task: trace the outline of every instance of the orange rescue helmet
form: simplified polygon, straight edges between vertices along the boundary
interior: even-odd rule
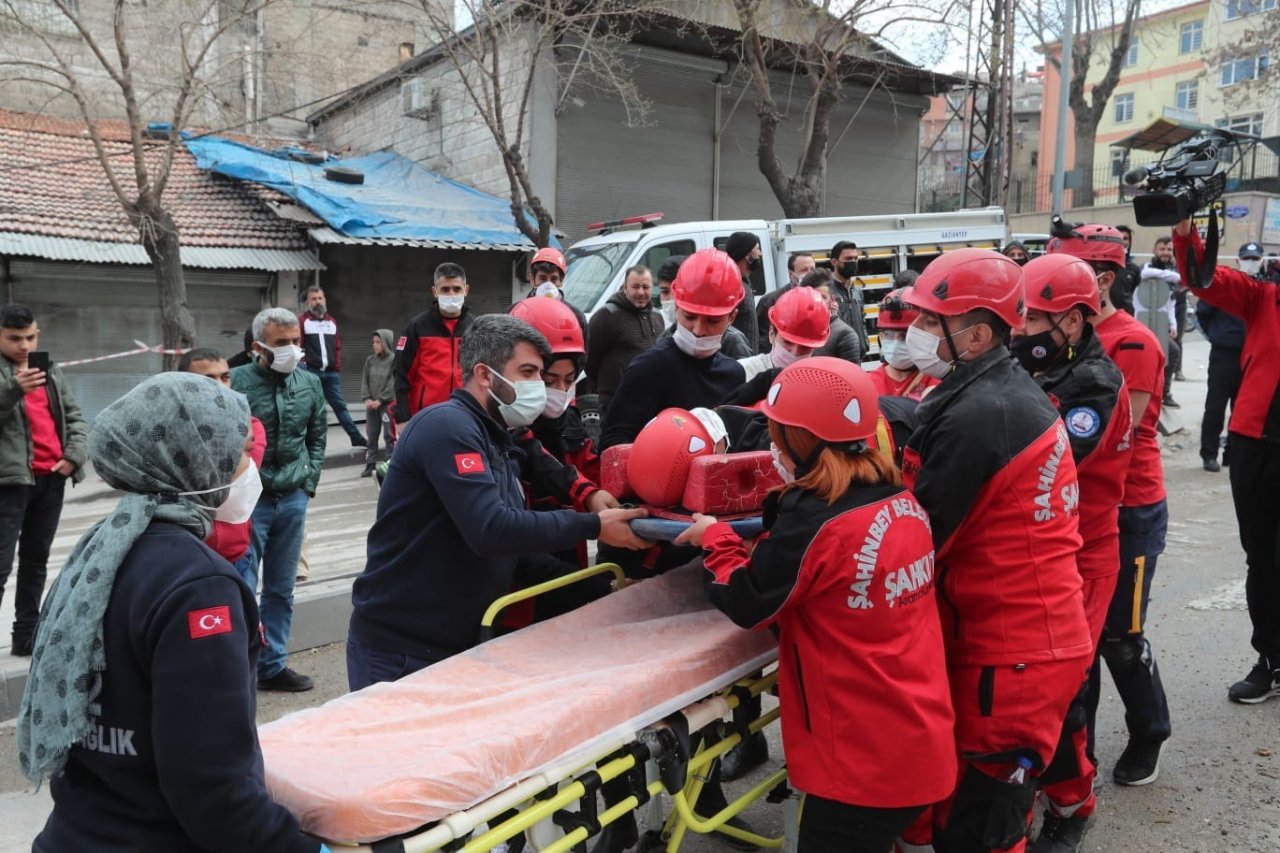
[[[928,265],[905,295],[905,300],[918,309],[947,317],[958,316],[977,309],[988,309],[1015,330],[1025,325],[1022,266],[992,249],[964,248],[944,253]]]
[[[1087,262],[1071,254],[1061,253],[1041,256],[1030,261],[1023,267],[1026,307],[1030,310],[1035,310],[1053,314],[1063,313],[1078,305],[1097,315],[1100,311],[1100,295],[1095,272]]]
[[[727,253],[712,247],[698,251],[688,257],[681,265],[672,286],[672,293],[677,307],[695,314],[711,316],[724,316],[734,311],[745,296],[741,271]]]
[[[554,355],[559,356],[584,355],[585,349],[583,331],[573,311],[565,304],[558,300],[539,298],[525,298],[516,302],[510,310],[510,314],[528,323],[546,338]]]
[[[817,348],[826,345],[830,332],[830,315],[824,299],[813,287],[793,287],[781,295],[768,312],[769,319],[779,335],[791,343],[802,346]]]
[[[764,414],[770,419],[784,425],[800,427],[828,443],[842,443],[866,440],[875,435],[879,415],[878,394],[870,378],[859,366],[840,358],[816,356],[793,363],[781,371],[770,387],[762,407]]]

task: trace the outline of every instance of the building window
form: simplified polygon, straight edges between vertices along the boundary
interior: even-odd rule
[[[1203,41],[1203,20],[1198,20],[1182,24],[1180,30],[1179,53],[1187,53],[1201,50]]]
[[[1198,109],[1198,80],[1178,82],[1175,89],[1175,104],[1178,109],[1193,112]]]
[[[78,36],[78,31],[72,21],[50,0],[0,0],[0,20],[8,19],[12,22],[9,27],[29,28],[38,32],[58,36]],[[72,14],[78,14],[78,0],[66,0],[65,5]]]
[[[1277,0],[1226,0],[1226,18],[1229,20],[1254,14],[1261,11],[1272,10],[1277,7]]]
[[[1221,68],[1219,85],[1223,87],[1254,79],[1267,69],[1269,62],[1269,55],[1265,49],[1254,55],[1228,59]]]
[[[1139,44],[1136,34],[1132,39],[1129,46],[1124,60],[1122,66],[1126,68],[1135,66],[1138,62]]]
[[[1114,101],[1114,123],[1123,123],[1131,121],[1134,116],[1134,93],[1130,93],[1115,96]]]
[[[1263,133],[1264,113],[1254,113],[1218,119],[1214,121],[1215,127],[1260,137]]]

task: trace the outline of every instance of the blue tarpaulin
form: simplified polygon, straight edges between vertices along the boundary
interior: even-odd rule
[[[216,136],[186,139],[186,144],[200,168],[235,179],[257,183],[276,190],[302,204],[340,233],[357,238],[436,241],[443,240],[463,244],[515,244],[535,248],[532,242],[516,228],[509,202],[440,176],[395,153],[383,152],[313,164]],[[325,168],[337,166],[358,171],[365,177],[362,184],[343,183],[325,177]]]

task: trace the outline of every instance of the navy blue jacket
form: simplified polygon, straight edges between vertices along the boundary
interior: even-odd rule
[[[376,520],[368,535],[366,568],[354,581],[350,635],[374,649],[436,660],[476,645],[482,615],[494,599],[510,592],[518,558],[573,548],[580,541],[599,537],[599,516],[567,510],[533,511],[528,508],[520,477],[525,454],[514,442],[510,432],[491,418],[465,389],[455,389],[449,400],[420,411],[401,433],[379,496]]]
[[[49,783],[55,807],[33,849],[40,851],[94,851],[98,853],[170,853],[265,850],[287,853],[317,853],[320,843],[301,832],[294,816],[267,796],[256,726],[256,664],[260,643],[258,611],[253,594],[228,563],[190,533],[177,525],[156,522],[140,537],[118,570],[104,620],[105,671],[92,688],[100,708],[95,731],[71,750],[65,773]]]
[[[1201,299],[1196,306],[1196,317],[1201,330],[1212,346],[1237,350],[1243,350],[1245,338],[1245,325],[1242,320],[1227,312],[1210,305]]]
[[[698,407],[714,407],[745,383],[745,371],[738,362],[721,353],[701,359],[687,355],[679,349],[671,338],[663,338],[647,351],[636,357],[625,370],[605,416],[600,443],[601,449],[633,441],[643,427],[662,410],[671,407],[690,409]]]

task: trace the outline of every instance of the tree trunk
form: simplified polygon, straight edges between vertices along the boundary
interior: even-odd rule
[[[192,348],[196,343],[195,320],[188,307],[184,273],[180,252],[179,232],[170,214],[158,204],[144,206],[140,203],[137,212],[138,225],[144,249],[151,260],[158,288],[162,330],[162,347],[167,350]],[[163,358],[164,370],[176,370],[179,355],[167,354]]]
[[[1096,133],[1097,125],[1076,121],[1074,134],[1075,146],[1075,167],[1079,180],[1079,188],[1072,193],[1072,207],[1088,207],[1094,205],[1094,162]]]

